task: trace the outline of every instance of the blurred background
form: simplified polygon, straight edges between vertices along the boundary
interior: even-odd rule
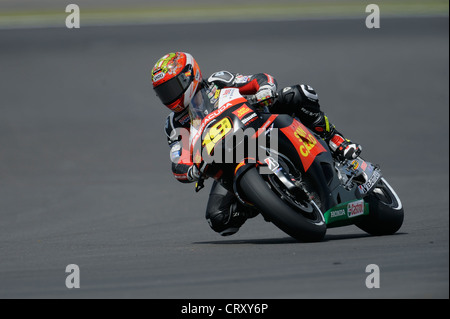
[[[73,1],[51,0],[0,0],[0,26],[5,27],[44,26],[52,26],[59,27],[62,21],[66,20],[65,7],[71,3],[77,4],[81,9],[83,16],[83,25],[134,24],[145,24],[166,23],[239,21],[303,19],[332,18],[355,18],[364,15],[366,6],[373,2],[357,0],[282,0],[274,2],[269,0],[248,0],[244,1],[232,0],[227,1],[213,0],[132,0],[128,1],[118,0],[83,0]],[[438,0],[380,0],[375,3],[382,7],[383,17],[402,16],[448,16],[448,1]]]
[[[67,0],[0,0],[0,257],[0,298],[26,297],[269,298],[448,298],[449,74],[448,1],[379,1],[381,28],[371,30],[365,26],[367,1],[282,1],[154,0],[76,0],[81,10],[81,29],[65,28]],[[238,234],[225,239],[211,231],[204,217],[209,185],[197,195],[192,186],[179,183],[172,176],[166,139],[163,128],[169,110],[162,106],[151,88],[150,70],[162,55],[176,50],[193,53],[205,76],[220,70],[250,74],[261,72],[273,74],[281,87],[298,83],[310,84],[318,92],[323,111],[345,136],[363,145],[363,157],[379,165],[404,202],[406,216],[404,225],[397,236],[370,237],[355,227],[330,229],[323,243],[299,244],[259,217],[247,222]],[[369,290],[364,286],[366,264],[379,264],[382,276],[382,289]],[[66,264],[80,265],[82,289],[69,290],[64,286]]]

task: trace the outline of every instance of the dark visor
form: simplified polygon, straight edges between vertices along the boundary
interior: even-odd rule
[[[190,77],[185,74],[191,69],[190,66],[186,66],[184,70],[177,76],[162,84],[154,89],[156,93],[164,105],[168,105],[179,99],[182,95],[187,89],[191,83],[193,78],[192,69]]]

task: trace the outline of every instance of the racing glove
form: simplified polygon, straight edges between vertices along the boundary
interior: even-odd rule
[[[350,142],[352,141],[345,139],[341,134],[336,133],[329,141],[329,147],[333,152],[336,158],[341,159],[345,159],[349,160],[354,159],[360,155],[362,151],[362,146],[356,143]]]
[[[256,102],[261,106],[270,106],[273,102],[275,96],[275,92],[272,89],[273,86],[268,85],[264,85],[260,87],[258,91],[255,95]]]
[[[187,177],[190,182],[194,182],[199,180],[201,174],[196,165],[191,165],[188,170],[187,175]]]

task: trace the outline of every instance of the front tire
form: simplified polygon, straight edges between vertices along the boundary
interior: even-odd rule
[[[369,204],[369,215],[363,218],[360,222],[356,223],[356,226],[368,233],[372,235],[380,236],[381,235],[390,235],[395,233],[399,230],[403,223],[404,217],[404,212],[402,204],[399,198],[393,189],[383,177],[377,186],[364,200]]]
[[[254,204],[261,212],[264,217],[290,236],[301,241],[314,242],[323,240],[327,227],[323,219],[322,213],[316,205],[311,205],[316,217],[321,215],[321,219],[313,218],[308,218],[285,202],[272,191],[258,172],[256,168],[251,168],[242,175],[239,181],[240,190],[244,195],[245,199]]]

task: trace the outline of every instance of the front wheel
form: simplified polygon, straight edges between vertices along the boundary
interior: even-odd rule
[[[258,172],[256,168],[251,168],[243,174],[239,181],[240,190],[243,194],[246,200],[254,204],[261,212],[264,217],[290,236],[301,241],[311,242],[323,240],[327,228],[320,209],[313,203],[303,210],[300,207],[296,208],[283,200],[272,191]]]
[[[368,233],[372,235],[390,235],[395,233],[399,230],[403,223],[404,217],[404,212],[401,201],[393,189],[383,177],[379,183],[369,195],[364,199],[369,205],[369,215],[364,217],[360,222],[356,223],[356,226]]]

